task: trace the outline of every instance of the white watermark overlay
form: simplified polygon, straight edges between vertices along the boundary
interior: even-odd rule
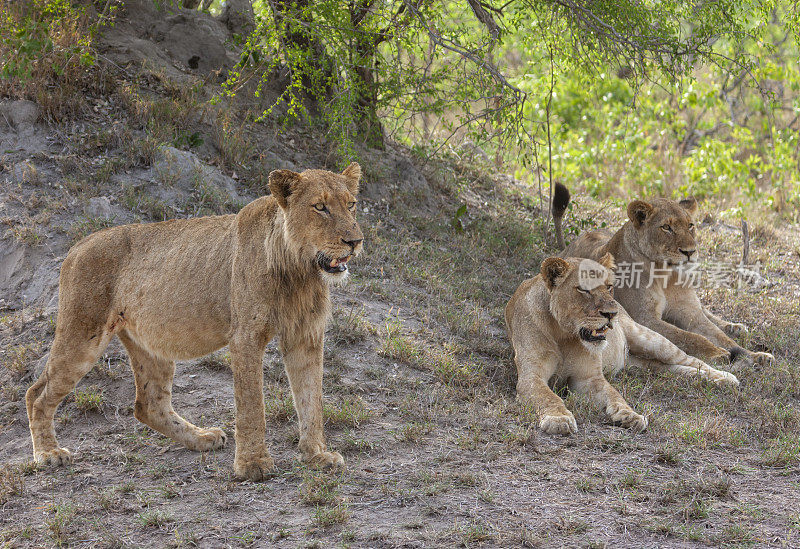
[[[677,265],[637,262],[621,262],[616,265],[615,288],[649,288],[655,285],[663,286],[670,282],[676,285],[691,288],[709,287],[718,288],[741,288],[745,286],[759,286],[764,284],[764,278],[761,273],[761,262],[747,265],[712,261],[700,263],[694,262]],[[583,288],[585,279],[587,289],[592,289],[603,283],[604,277],[592,284],[592,282],[603,276],[591,272],[598,269],[587,265],[585,278],[582,276],[584,272],[582,261],[579,276]]]
[[[579,285],[582,289],[590,291],[600,286],[605,284],[607,271],[601,266],[595,262],[584,258],[579,264],[578,273],[578,280]]]

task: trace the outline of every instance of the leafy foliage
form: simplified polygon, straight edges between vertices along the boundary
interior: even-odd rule
[[[0,95],[34,100],[45,108],[47,114],[56,117],[77,108],[80,96],[84,93],[81,89],[87,82],[87,69],[95,64],[96,58],[93,42],[96,31],[105,18],[91,21],[82,7],[75,6],[67,0],[34,0],[23,2],[11,0],[0,0]]]
[[[679,0],[668,2],[595,2],[514,0],[496,5],[490,2],[438,3],[363,0],[343,5],[329,0],[321,2],[272,0],[255,4],[259,22],[257,31],[250,37],[241,69],[231,80],[231,86],[253,74],[269,75],[276,70],[288,72],[289,84],[277,104],[284,103],[290,116],[316,115],[341,136],[374,137],[374,123],[385,123],[389,132],[401,136],[419,128],[420,116],[437,115],[440,120],[423,122],[423,134],[466,131],[510,137],[531,136],[522,123],[526,99],[543,91],[534,74],[549,76],[578,68],[596,77],[600,68],[617,67],[637,82],[652,75],[664,75],[670,83],[687,75],[702,61],[751,72],[760,53],[745,46],[758,41],[762,49],[773,7],[771,1],[729,1],[701,3]],[[544,60],[549,62],[550,70],[541,71]]]

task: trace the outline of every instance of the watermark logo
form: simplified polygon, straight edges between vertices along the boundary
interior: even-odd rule
[[[578,269],[578,277],[579,285],[582,289],[590,291],[600,286],[605,284],[607,273],[606,269],[590,259],[583,259],[580,263]]]
[[[671,282],[679,286],[690,288],[698,288],[705,286],[716,288],[741,288],[746,285],[759,287],[765,285],[766,281],[761,274],[761,262],[749,265],[741,264],[733,264],[721,262],[687,263],[675,266],[653,263],[647,264],[643,262],[619,262],[616,271],[615,288],[637,288],[644,287],[649,288],[655,285],[663,286]]]

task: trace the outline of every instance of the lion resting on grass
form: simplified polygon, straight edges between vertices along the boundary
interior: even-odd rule
[[[626,361],[638,362],[654,369],[666,370],[685,375],[698,375],[717,383],[739,384],[737,378],[729,373],[714,369],[698,359],[687,355],[665,338],[633,321],[613,298],[614,272],[613,256],[606,254],[598,262],[588,259],[550,257],[542,263],[540,275],[522,282],[505,309],[506,324],[514,350],[518,375],[517,397],[533,404],[540,419],[539,428],[550,434],[568,434],[576,432],[577,426],[573,415],[547,383],[568,382],[570,389],[589,396],[602,407],[612,422],[639,431],[647,428],[647,419],[634,411],[604,377],[604,373],[613,373],[622,368]]]
[[[354,162],[341,175],[321,170],[273,171],[268,178],[272,196],[259,198],[243,208],[238,214],[115,227],[88,236],[71,249],[61,268],[57,325],[49,360],[41,376],[27,392],[26,402],[36,463],[57,465],[71,462],[71,453],[56,442],[53,418],[57,406],[92,367],[113,336],[118,335],[129,355],[136,385],[135,418],[192,450],[206,451],[223,447],[227,435],[219,428],[198,428],[173,411],[170,397],[176,360],[192,359],[229,345],[234,382],[236,414],[234,472],[240,479],[263,480],[275,467],[266,445],[262,358],[267,343],[277,334],[299,419],[299,446],[303,461],[317,467],[343,464],[342,455],[326,450],[322,415],[323,335],[329,311],[329,282],[346,278],[348,260],[361,252],[363,236],[354,214],[361,170]]]
[[[627,212],[629,219],[616,233],[600,230],[586,232],[564,249],[560,256],[596,259],[607,253],[612,254],[618,264],[641,265],[637,283],[619,285],[615,297],[635,321],[661,334],[688,354],[710,360],[725,358],[733,362],[741,355],[761,365],[769,365],[774,358],[770,353],[746,351],[730,338],[747,334],[747,328],[742,324],[725,321],[704,308],[700,302],[694,287],[681,279],[680,269],[695,263],[698,257],[693,219],[697,209],[697,203],[693,198],[677,202],[665,199],[654,199],[650,203],[636,199],[628,205]],[[561,222],[570,198],[568,189],[557,183],[553,203],[553,212],[557,236],[562,249]]]

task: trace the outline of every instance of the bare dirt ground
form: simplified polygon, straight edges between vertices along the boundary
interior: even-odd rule
[[[742,382],[740,388],[723,388],[692,380],[636,370],[625,371],[611,380],[636,410],[649,416],[650,429],[637,435],[605,423],[599,410],[574,395],[564,395],[580,426],[574,437],[541,435],[534,413],[514,401],[515,372],[503,323],[503,307],[521,280],[536,273],[543,257],[555,252],[544,240],[538,198],[530,187],[455,157],[430,161],[401,152],[362,152],[366,177],[360,219],[366,235],[364,255],[353,264],[350,283],[333,291],[334,313],[326,339],[324,392],[327,442],[345,456],[346,468],[332,472],[311,471],[298,464],[296,419],[278,351],[271,344],[264,358],[269,445],[280,472],[265,483],[236,482],[232,477],[233,446],[206,455],[190,452],[135,421],[132,412],[134,389],[126,355],[116,341],[58,410],[56,428],[61,443],[76,452],[75,464],[65,469],[42,469],[33,465],[23,396],[53,339],[56,270],[72,241],[107,225],[235,211],[263,191],[263,176],[275,167],[334,167],[343,163],[320,136],[247,123],[245,117],[204,108],[198,89],[151,73],[119,84],[108,96],[89,96],[91,116],[75,123],[4,129],[0,197],[0,285],[0,442],[0,544],[10,547],[267,547],[495,547],[800,547],[800,304],[800,243],[797,227],[781,225],[768,212],[751,221],[753,261],[760,260],[766,285],[701,290],[701,299],[718,314],[749,325],[751,332],[742,345],[775,353],[774,366],[729,365]],[[192,422],[233,432],[233,387],[225,349],[207,358],[179,365],[174,387],[175,409]],[[702,252],[713,261],[735,264],[741,253],[740,233],[714,216],[702,231]],[[578,198],[567,216],[572,233],[604,223],[615,228],[622,224],[623,206]],[[455,211],[464,203],[468,211],[454,224]],[[715,203],[707,202],[702,209],[714,215]]]
[[[325,390],[328,443],[344,453],[348,466],[341,472],[313,472],[296,462],[296,421],[278,352],[271,346],[265,358],[268,441],[281,473],[264,484],[237,483],[231,478],[232,447],[203,456],[186,450],[140,424],[132,417],[133,387],[124,353],[114,345],[58,412],[57,429],[62,443],[77,452],[76,464],[66,469],[46,470],[32,466],[23,395],[38,355],[46,351],[53,329],[52,315],[32,319],[27,309],[4,316],[2,339],[6,354],[29,341],[22,374],[5,385],[0,436],[2,537],[9,546],[69,545],[74,546],[389,546],[800,546],[798,447],[797,303],[784,307],[796,288],[797,256],[783,232],[771,234],[766,273],[776,286],[758,291],[715,290],[705,297],[716,309],[751,324],[751,344],[773,350],[779,362],[769,370],[735,369],[743,384],[736,390],[642,371],[626,372],[612,381],[636,409],[649,415],[652,427],[639,436],[603,423],[601,415],[586,402],[567,396],[581,427],[573,438],[537,434],[535,417],[514,402],[511,352],[502,332],[502,308],[518,282],[539,263],[531,241],[515,241],[507,226],[492,225],[491,213],[476,214],[463,234],[453,232],[446,216],[416,221],[396,213],[362,215],[370,244],[349,285],[334,292],[335,312],[327,340]],[[201,361],[180,366],[175,382],[175,408],[196,423],[233,429],[232,382],[224,351]],[[717,230],[706,244],[721,259],[734,259],[736,234]],[[486,258],[485,248],[509,246]]]

